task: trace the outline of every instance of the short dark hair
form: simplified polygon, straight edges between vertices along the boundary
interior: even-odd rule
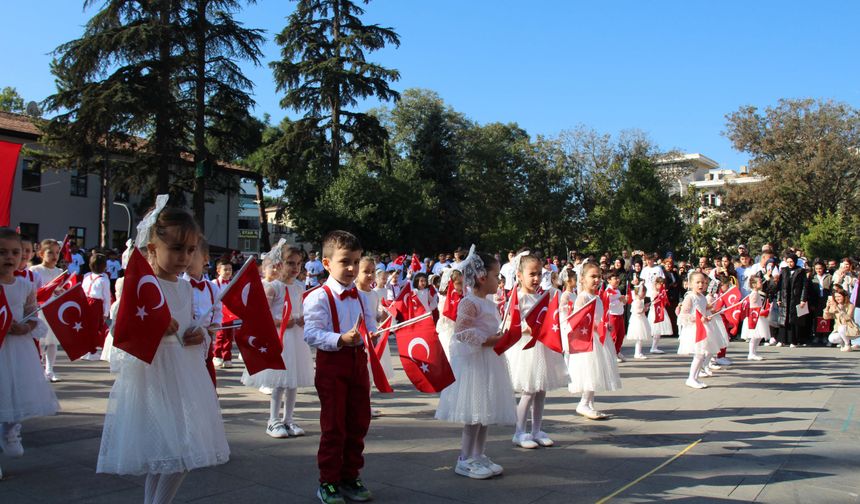
[[[348,251],[362,251],[363,248],[358,238],[351,233],[341,230],[337,230],[329,232],[325,235],[322,241],[322,257],[331,259],[336,250],[340,249],[344,249]]]
[[[105,272],[107,263],[105,254],[99,253],[93,253],[89,260],[89,265],[90,269],[93,273],[100,274]]]
[[[11,228],[5,227],[0,227],[0,239],[7,240],[16,240],[20,242],[22,241],[20,234],[15,230]]]
[[[232,267],[232,263],[230,257],[225,255],[225,256],[220,257],[216,262],[216,266],[228,265]]]

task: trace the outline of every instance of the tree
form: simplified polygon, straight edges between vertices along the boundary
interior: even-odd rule
[[[7,86],[0,90],[0,111],[16,113],[23,113],[25,109],[24,100],[17,92],[16,88]]]
[[[751,156],[750,164],[753,173],[768,178],[766,183],[734,186],[727,196],[726,203],[728,207],[736,206],[745,207],[749,212],[736,217],[746,220],[749,228],[761,230],[779,244],[786,245],[804,231],[805,224],[821,213],[855,215],[860,209],[860,165],[857,158],[860,146],[860,112],[846,104],[808,99],[798,100],[780,100],[776,106],[766,108],[763,112],[752,106],[743,107],[727,116],[727,127],[725,133],[736,149]]]
[[[367,61],[364,54],[384,48],[387,43],[399,46],[399,37],[391,28],[364,24],[359,17],[365,12],[351,0],[299,0],[295,10],[289,17],[287,26],[274,38],[281,47],[282,60],[271,63],[278,91],[286,91],[280,107],[303,113],[306,121],[328,133],[329,145],[329,162],[332,173],[338,173],[343,149],[357,150],[368,147],[381,148],[387,133],[374,116],[345,109],[357,105],[359,100],[374,97],[383,101],[396,100],[399,95],[388,84],[399,79],[399,72]]]
[[[852,220],[839,213],[822,212],[815,215],[813,219],[809,224],[807,231],[800,236],[800,245],[808,258],[837,259],[856,255],[860,246],[860,240],[857,233],[860,223],[856,218]]]

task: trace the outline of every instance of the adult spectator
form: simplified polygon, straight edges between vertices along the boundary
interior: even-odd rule
[[[435,263],[432,268],[432,273],[436,275],[441,275],[444,269],[450,266],[450,262],[446,260],[446,255],[443,253],[438,254],[438,259]]]
[[[305,284],[307,288],[319,287],[324,270],[322,263],[317,259],[317,255],[315,251],[310,251],[308,255],[308,260],[305,264],[306,276]]]
[[[854,284],[856,281],[856,277],[853,271],[852,260],[846,257],[842,259],[837,270],[832,275],[833,284],[841,286],[850,296],[853,291]]]
[[[662,263],[665,277],[665,283],[667,291],[668,306],[666,307],[673,330],[673,335],[677,336],[678,334],[676,307],[678,306],[681,299],[682,281],[675,266],[673,256],[667,256]]]
[[[832,289],[832,277],[827,271],[823,261],[817,260],[813,266],[813,270],[811,274],[811,282],[808,297],[809,306],[813,324],[812,332],[815,334],[815,344],[824,344],[826,338],[831,331],[819,326],[818,322],[823,316],[823,312]],[[827,321],[822,324],[828,325]]]
[[[501,267],[500,272],[501,275],[504,279],[504,288],[506,293],[509,293],[513,288],[516,277],[515,267],[513,261],[515,257],[515,252],[511,249],[508,253],[508,261]]]
[[[805,271],[796,264],[797,257],[788,253],[784,259],[786,264],[781,270],[779,275],[777,304],[780,308],[780,337],[777,346],[788,345],[793,349],[801,343],[805,343],[807,333],[803,330],[808,328],[809,315],[798,315],[798,309],[808,308],[807,303],[808,292],[807,287],[808,280]]]

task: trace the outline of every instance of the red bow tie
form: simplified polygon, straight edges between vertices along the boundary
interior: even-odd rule
[[[348,298],[358,299],[358,293],[357,288],[353,287],[353,288],[343,291],[340,295],[340,300],[344,300]]]
[[[197,289],[201,291],[201,292],[204,291],[206,281],[204,280],[198,281],[192,278],[190,280],[192,287]]]
[[[15,276],[26,278],[27,276],[27,270],[17,270],[12,274]]]

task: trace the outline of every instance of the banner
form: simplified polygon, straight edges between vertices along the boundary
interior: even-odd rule
[[[0,141],[0,226],[6,227],[10,226],[11,203],[14,185],[15,172],[17,167],[18,159],[22,144],[12,143]]]

